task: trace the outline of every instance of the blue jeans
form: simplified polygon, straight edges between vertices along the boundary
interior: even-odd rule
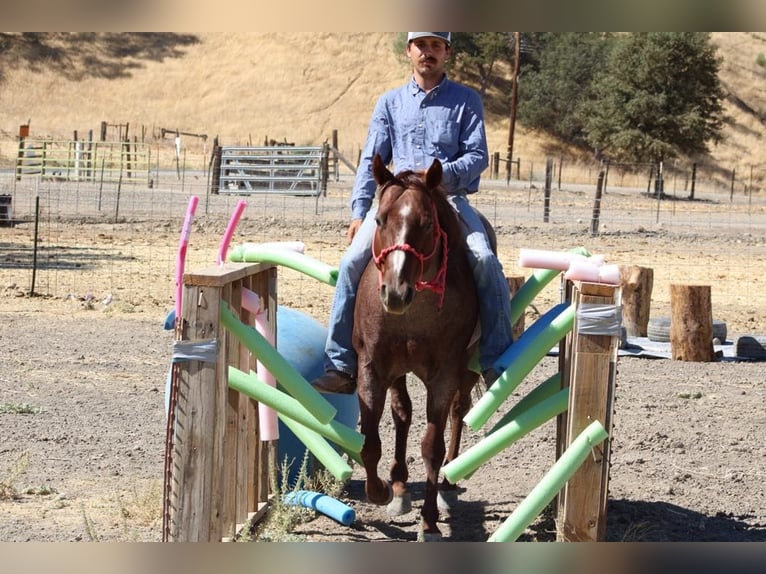
[[[492,367],[497,358],[512,344],[512,327],[510,319],[510,293],[501,263],[492,251],[481,220],[469,203],[465,194],[449,194],[448,199],[459,216],[466,236],[469,264],[472,269],[477,290],[481,325],[481,333],[479,362],[482,370]],[[339,272],[330,314],[324,364],[326,370],[337,370],[356,377],[357,367],[357,356],[352,344],[352,338],[356,292],[362,275],[371,258],[371,245],[376,225],[375,220],[376,210],[373,206],[367,214],[348,249],[340,261]]]

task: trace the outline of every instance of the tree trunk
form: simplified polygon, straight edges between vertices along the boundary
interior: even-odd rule
[[[622,320],[628,336],[637,337],[647,337],[648,324],[650,316],[651,298],[653,286],[653,269],[634,265],[620,265],[620,283],[622,290]]]
[[[670,330],[671,354],[674,360],[698,362],[712,362],[715,356],[712,340],[712,325],[711,286],[677,285],[670,284],[670,301],[671,307]]]

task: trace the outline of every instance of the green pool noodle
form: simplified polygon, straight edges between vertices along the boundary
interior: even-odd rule
[[[511,298],[511,308],[510,319],[512,325],[523,315],[526,308],[550,281],[560,273],[560,270],[540,269],[536,269],[519,289]]]
[[[263,246],[256,244],[242,244],[231,249],[228,259],[235,262],[261,262],[284,266],[300,272],[334,287],[338,277],[338,269],[304,254],[293,250],[275,247]]]
[[[541,269],[537,269],[532,274],[525,282],[522,286],[513,296],[511,300],[511,314],[510,318],[512,325],[521,317],[527,307],[532,301],[552,279],[561,273],[561,270]],[[583,247],[578,247],[570,250],[570,252],[588,257],[592,254]]]
[[[481,440],[442,468],[443,475],[453,484],[464,478],[512,443],[556,416],[568,409],[569,388],[565,388],[528,409],[499,429]]]
[[[329,423],[337,413],[337,409],[330,403],[315,389],[305,379],[256,329],[241,322],[231,311],[225,302],[221,300],[220,309],[221,322],[274,376],[293,398],[306,408],[320,423]]]
[[[483,426],[525,377],[550,350],[552,346],[562,339],[574,327],[574,304],[562,303],[551,309],[523,333],[495,363],[497,370],[502,373],[495,382],[482,396],[463,419],[472,430],[477,430]]]
[[[262,403],[311,429],[347,450],[354,452],[360,452],[364,442],[364,435],[335,420],[325,424],[320,423],[294,398],[260,380],[255,373],[248,374],[232,366],[229,366],[228,377],[228,383],[230,387]]]
[[[345,481],[351,477],[352,473],[352,469],[348,464],[328,442],[318,433],[304,426],[281,413],[277,412],[279,418],[293,433],[298,439],[335,478],[340,481]]]
[[[486,434],[490,434],[502,427],[510,421],[514,419],[522,413],[538,404],[543,400],[557,393],[561,388],[561,373],[557,372],[536,387],[525,396],[492,427]]]
[[[515,542],[528,526],[552,500],[590,454],[591,449],[607,438],[608,434],[599,421],[594,421],[582,431],[552,466],[546,474],[514,511],[489,538],[487,542]]]

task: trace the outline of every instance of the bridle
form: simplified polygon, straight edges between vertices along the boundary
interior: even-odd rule
[[[375,241],[378,232],[376,228],[371,248],[373,260],[379,271],[379,285],[383,280],[383,265],[386,258],[390,253],[397,250],[412,254],[420,263],[420,278],[416,282],[415,287],[417,291],[428,290],[432,291],[440,296],[438,306],[440,310],[443,305],[445,292],[448,257],[448,239],[447,234],[439,223],[435,204],[432,202],[434,228],[433,249],[427,256],[407,243],[390,245],[384,248],[376,255],[375,250]],[[422,280],[426,262],[436,254],[440,241],[442,248],[442,258],[440,266],[434,278],[429,281]]]

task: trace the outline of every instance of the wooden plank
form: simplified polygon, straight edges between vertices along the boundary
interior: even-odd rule
[[[235,337],[223,327],[219,335],[223,345],[219,352],[225,362],[219,374],[219,384],[226,400],[225,419],[222,456],[220,461],[222,474],[221,493],[222,504],[220,521],[223,529],[222,536],[233,534],[236,524],[240,519],[237,506],[237,481],[239,473],[238,440],[240,393],[228,387],[228,365],[239,365],[239,344]],[[235,315],[239,316],[241,305],[241,287],[238,281],[229,284],[222,289],[222,299],[230,308]]]
[[[248,396],[237,392],[238,400],[237,449],[236,453],[237,461],[236,488],[236,509],[237,521],[243,521],[251,509],[250,504],[251,498],[250,494],[249,479],[252,465],[249,441],[250,419],[253,415],[250,406],[251,400]],[[243,343],[236,340],[236,360],[234,364],[237,368],[246,373],[251,370],[251,355]],[[235,301],[241,304],[242,292],[246,289],[250,289],[252,282],[252,276],[248,276],[241,281],[233,296]],[[254,324],[254,315],[242,307],[239,311],[241,320],[246,324],[250,325]]]
[[[211,431],[215,424],[216,392],[216,365],[199,361],[183,361],[178,364],[179,380],[175,444],[173,489],[177,490],[178,506],[174,515],[173,535],[176,541],[210,541],[210,524],[207,517],[212,513],[211,484],[215,460],[212,456],[214,437]],[[183,340],[207,340],[215,337],[218,320],[217,298],[213,297],[215,306],[197,305],[198,299],[209,300],[198,287],[184,286],[182,314],[184,324],[182,335]]]
[[[214,314],[214,329],[219,346],[216,364],[216,376],[213,383],[215,394],[215,418],[212,425],[208,430],[213,436],[212,447],[213,466],[210,470],[211,474],[210,495],[212,499],[210,508],[209,521],[210,534],[209,541],[220,541],[223,536],[227,534],[225,521],[231,518],[227,515],[230,510],[224,506],[225,501],[224,494],[226,488],[224,480],[226,453],[225,447],[227,431],[228,387],[226,383],[226,377],[228,357],[227,346],[225,331],[219,322],[220,312],[220,301],[225,297],[230,297],[229,287],[225,285],[223,289],[211,288],[204,288],[203,304],[209,306],[211,318]]]
[[[228,284],[239,280],[245,277],[259,273],[273,266],[272,265],[261,263],[235,262],[227,262],[222,265],[216,265],[194,272],[184,272],[183,281],[185,285],[213,287],[221,288]]]

